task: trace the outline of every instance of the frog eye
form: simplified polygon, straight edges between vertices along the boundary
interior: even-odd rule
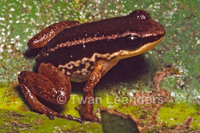
[[[133,34],[131,34],[126,37],[132,40],[138,39],[138,36]]]
[[[142,10],[136,10],[129,15],[130,16],[137,19],[143,20],[147,20],[151,18],[150,16],[146,11]]]

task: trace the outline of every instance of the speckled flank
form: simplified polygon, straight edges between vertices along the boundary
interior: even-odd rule
[[[75,61],[71,61],[68,63],[64,65],[59,65],[58,68],[65,74],[70,77],[71,81],[76,82],[81,82],[86,81],[93,70],[95,63],[96,62],[100,59],[105,60],[111,55],[109,53],[105,54],[94,53],[92,56],[93,57],[87,58],[85,57],[80,60]]]

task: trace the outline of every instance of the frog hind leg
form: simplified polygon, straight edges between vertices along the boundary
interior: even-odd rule
[[[88,80],[83,89],[83,93],[82,108],[81,112],[82,116],[85,120],[87,120],[95,122],[99,122],[99,118],[94,115],[93,112],[94,96],[93,89],[95,86],[104,75],[114,66],[118,63],[118,60],[107,61],[101,60],[95,64],[93,71],[89,77]]]
[[[69,96],[71,92],[71,86],[68,78],[63,78],[64,74],[61,73],[57,68],[50,64],[46,64],[42,63],[40,66],[39,71],[40,73],[34,73],[29,71],[25,71],[21,72],[18,78],[20,85],[20,86],[25,97],[32,109],[40,113],[45,114],[52,119],[54,115],[55,116],[67,119],[74,120],[79,122],[83,122],[81,119],[72,117],[71,115],[66,115],[60,114],[47,107],[43,104],[37,99],[37,96],[42,98],[47,101],[55,104],[62,105],[66,104],[69,99]],[[55,78],[55,81],[50,81]],[[40,72],[40,71],[45,70],[44,72]]]
[[[64,29],[66,28],[70,28],[71,27],[79,24],[79,22],[77,21],[72,21],[66,20],[68,21],[63,21],[53,24],[48,27],[47,27],[41,31],[41,32],[36,35],[31,39],[29,40],[28,44],[29,48],[33,49],[38,48],[44,47],[48,42],[50,40],[56,35]]]

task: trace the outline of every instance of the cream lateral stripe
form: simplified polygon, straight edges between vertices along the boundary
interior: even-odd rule
[[[134,36],[135,34],[131,32],[127,32],[120,35],[118,33],[117,35],[115,34],[108,36],[105,37],[104,35],[100,37],[95,37],[95,34],[94,37],[90,37],[84,38],[78,40],[70,41],[64,42],[66,43],[56,44],[58,45],[52,48],[48,50],[50,51],[54,51],[58,49],[63,47],[68,46],[71,44],[71,46],[75,45],[84,44],[89,42],[93,42],[99,40],[109,40],[119,38],[124,37],[129,35]],[[147,37],[151,35],[149,34],[145,36],[143,37]]]

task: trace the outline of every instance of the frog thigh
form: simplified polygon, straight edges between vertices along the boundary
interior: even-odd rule
[[[117,60],[113,59],[115,60],[109,61],[101,60],[96,63],[94,67],[93,71],[89,77],[88,80],[83,89],[83,93],[82,110],[82,117],[87,120],[94,121],[96,122],[100,120],[93,114],[93,104],[92,99],[94,102],[94,98],[93,89],[95,86],[99,81],[111,68],[117,64],[119,60],[115,59]]]
[[[48,27],[47,27],[41,31],[41,32],[36,35],[31,39],[29,40],[28,44],[29,48],[33,49],[38,48],[44,47],[48,42],[49,41],[60,32],[64,29],[67,28],[69,28],[75,25],[77,25],[80,23],[77,21],[72,21],[66,20],[68,21],[63,21],[53,24]]]

